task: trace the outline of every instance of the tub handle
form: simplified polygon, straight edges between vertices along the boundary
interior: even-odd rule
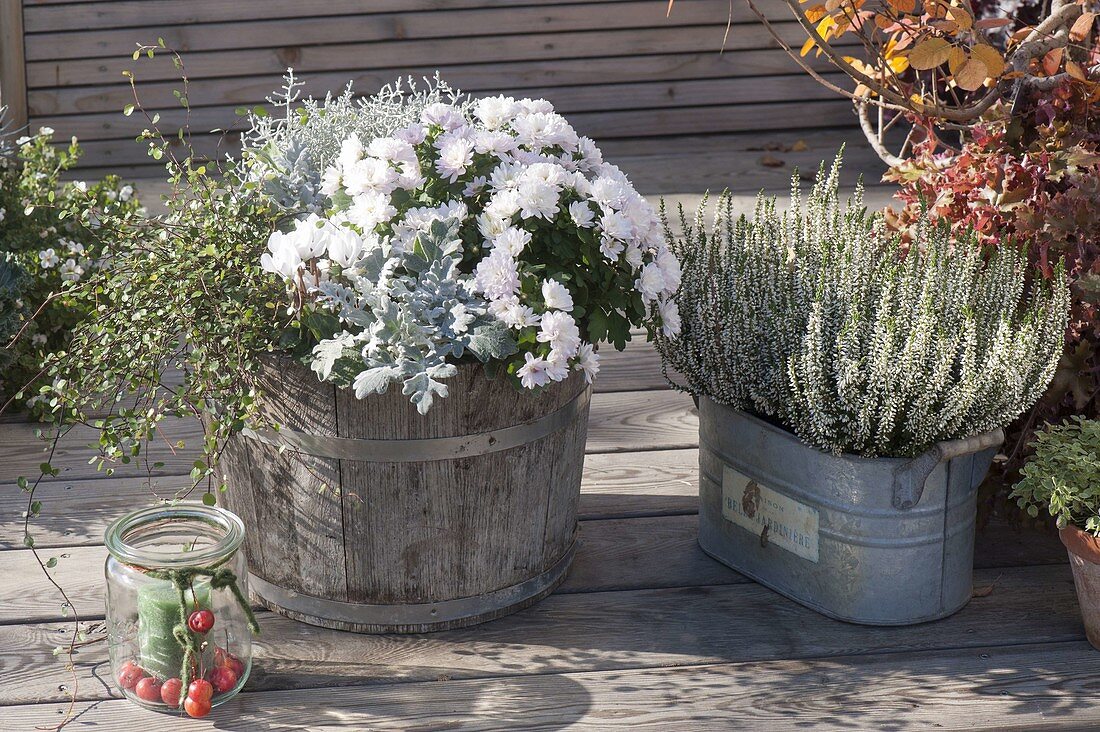
[[[955,458],[976,453],[1001,445],[1004,440],[1003,430],[998,429],[992,431],[955,440],[940,442],[924,453],[898,466],[894,471],[893,490],[893,507],[899,510],[907,510],[913,508],[919,501],[924,491],[926,480],[937,465]]]

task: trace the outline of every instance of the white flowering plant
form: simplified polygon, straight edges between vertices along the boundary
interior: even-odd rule
[[[672,246],[684,263],[683,284],[676,296],[683,316],[682,333],[674,338],[658,333],[657,345],[675,387],[770,419],[818,449],[871,457],[911,457],[937,442],[1002,428],[1040,398],[1054,374],[1061,353],[1068,314],[1068,285],[1062,268],[1047,283],[1030,276],[1023,250],[1007,245],[985,254],[972,241],[956,247],[949,229],[923,221],[906,251],[886,228],[882,216],[864,208],[861,185],[846,205],[839,197],[840,157],[828,171],[823,165],[808,200],[804,202],[794,175],[791,210],[778,214],[775,199],[759,197],[753,218],[734,217],[729,195],[719,198],[713,226],[708,230],[702,205],[693,222],[681,213],[682,236]]]
[[[681,267],[667,246],[657,214],[618,168],[606,162],[592,140],[578,135],[548,101],[497,96],[464,103],[456,99],[415,105],[416,117],[390,134],[370,137],[354,129],[321,177],[320,192],[331,204],[321,213],[312,212],[270,236],[261,266],[286,282],[290,309],[315,325],[311,367],[323,378],[351,386],[360,399],[398,382],[420,411],[427,412],[434,398],[447,396],[446,381],[460,360],[474,358],[532,390],[580,371],[590,383],[600,368],[595,344],[605,340],[622,350],[633,327],[663,328],[670,337],[678,332],[676,305],[670,298],[679,286]],[[318,125],[333,124],[326,116],[315,115]]]
[[[74,325],[89,315],[93,305],[75,292],[72,286],[100,267],[107,253],[95,230],[104,212],[134,211],[139,206],[132,187],[113,175],[98,181],[62,180],[61,175],[75,167],[81,152],[75,137],[64,148],[52,144],[54,131],[43,126],[34,135],[0,137],[0,258],[7,272],[3,308],[3,367],[0,371],[0,406],[12,400],[14,405],[38,412],[34,398],[47,354],[66,348]]]

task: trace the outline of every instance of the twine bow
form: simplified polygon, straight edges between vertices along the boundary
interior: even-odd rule
[[[182,692],[180,696],[181,704],[187,692],[191,679],[191,669],[198,652],[198,646],[195,636],[188,627],[188,605],[186,594],[196,576],[208,577],[211,590],[228,589],[244,612],[249,630],[257,636],[260,632],[258,622],[248,602],[237,583],[237,577],[232,570],[224,567],[214,568],[188,567],[183,569],[161,570],[150,570],[146,572],[147,576],[171,582],[177,591],[179,603],[180,622],[173,629],[173,636],[183,650],[183,659],[180,674]]]

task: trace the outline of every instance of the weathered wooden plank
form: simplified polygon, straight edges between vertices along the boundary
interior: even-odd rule
[[[829,620],[753,583],[704,587],[563,594],[555,594],[526,611],[474,628],[418,636],[356,635],[309,626],[267,613],[261,614],[262,635],[256,639],[252,690],[280,690],[409,681],[628,669],[955,649],[977,649],[994,645],[1082,641],[1084,636],[1069,566],[977,571],[978,585],[996,583],[990,595],[976,598],[958,614],[935,624],[895,628],[870,628]],[[71,681],[63,663],[52,655],[52,648],[66,641],[73,624],[0,625],[0,705],[64,701]],[[112,694],[104,681],[106,650],[102,643],[81,648],[76,657],[80,700],[103,700]]]
[[[754,76],[631,84],[610,84],[575,87],[556,87],[517,89],[504,86],[496,87],[502,94],[549,99],[557,110],[571,118],[576,114],[629,109],[645,115],[654,109],[774,102],[795,99],[813,100],[836,99],[836,94],[805,74],[788,74],[763,78]],[[32,93],[31,110],[36,124],[43,124],[81,140],[130,140],[147,122],[122,116],[121,108],[133,99],[131,90],[116,88],[91,92],[84,89]],[[151,99],[142,93],[150,113],[160,113],[162,130],[175,130],[187,123],[196,132],[231,128],[238,123],[237,105],[181,108],[166,88],[163,94]],[[195,89],[190,89],[191,100],[203,100]],[[42,115],[47,106],[61,113]],[[824,77],[839,82],[839,74],[828,74]],[[248,104],[264,98],[253,97]]]
[[[189,0],[185,3],[156,0],[25,0],[26,32],[31,33],[71,30],[149,26],[154,20],[157,25],[185,25],[232,21],[248,21],[256,19],[292,19],[304,16],[317,16],[428,11],[438,12],[457,9],[503,7],[513,8],[533,4],[532,0],[372,0],[368,3],[358,0],[236,0],[232,4],[219,0]],[[542,5],[565,4],[576,0],[543,0]],[[606,4],[625,0],[601,0]]]
[[[692,515],[587,521],[581,525],[576,559],[567,579],[558,591],[568,593],[739,583],[748,580],[705,555],[696,544],[696,517]],[[64,621],[59,598],[28,550],[0,552],[0,624]],[[86,546],[44,551],[46,556],[56,556],[60,559],[51,574],[64,588],[82,619],[101,619],[103,615],[103,566],[107,553],[103,546]],[[305,578],[311,586],[324,579],[315,573]]]
[[[694,447],[697,441],[697,421],[690,396],[669,391],[593,394],[586,453],[627,452],[637,450]],[[160,438],[149,450],[148,463],[163,461],[165,465],[158,469],[146,468],[145,461],[120,468],[118,473],[122,478],[146,475],[171,475],[189,472],[196,457],[201,431],[199,421],[182,419],[163,422]],[[44,460],[43,444],[34,436],[34,426],[23,423],[0,425],[0,462],[4,467],[0,485],[14,483],[18,475],[37,476],[40,463]],[[62,441],[52,463],[62,471],[57,480],[74,480],[104,476],[87,463],[91,454],[86,447],[97,439],[97,433],[92,428],[76,427]],[[187,445],[183,450],[175,446],[180,440]]]
[[[147,719],[159,730],[193,730],[234,728],[335,730],[340,729],[402,730],[414,729],[523,730],[713,730],[748,729],[765,731],[810,728],[817,730],[991,730],[1094,729],[1100,726],[1100,706],[1095,703],[1094,681],[1100,670],[1100,655],[1084,642],[1060,643],[786,661],[772,661],[673,668],[558,674],[372,685],[365,693],[360,687],[245,693],[203,720],[158,716],[120,700],[78,706],[79,724],[126,732]],[[20,729],[45,728],[57,722],[65,707],[51,704],[0,708],[0,724]]]
[[[695,450],[670,450],[666,451],[599,454],[586,456],[578,515],[580,520],[688,514],[697,512],[697,454]],[[151,486],[145,478],[93,479],[49,482],[40,487],[35,497],[43,503],[42,515],[32,523],[36,546],[44,549],[102,544],[104,530],[113,519],[134,508],[182,493],[192,485],[187,475],[155,477]],[[27,509],[26,495],[9,485],[0,488],[0,550],[22,548],[23,526],[20,514]]]
[[[21,2],[7,2],[0,5],[0,107],[8,107],[3,121],[17,130],[27,123],[28,109],[23,7]]]
[[[774,131],[848,126],[854,120],[851,103],[844,99],[824,99],[817,101],[744,104],[707,107],[687,107],[647,110],[628,110],[570,114],[570,121],[579,133],[590,136],[597,140],[651,136],[656,129],[667,135],[693,135],[750,131],[759,128],[761,118],[769,120],[769,129]],[[81,144],[84,150],[83,164],[90,167],[103,166],[147,166],[148,175],[155,175],[164,166],[148,158],[147,148],[128,140],[92,140]],[[196,134],[191,138],[195,153],[201,157],[222,157],[227,154],[234,154],[240,149],[234,135],[208,135]],[[181,150],[182,146],[172,139],[173,149]]]
[[[143,31],[132,28],[106,28],[90,34],[83,30],[37,33],[27,36],[27,60],[93,58],[132,53],[136,42],[154,43],[161,37],[169,47],[190,52],[237,48],[264,48],[329,43],[365,42],[410,38],[422,39],[514,34],[536,30],[546,33],[599,29],[692,26],[708,26],[711,32],[721,32],[731,11],[737,24],[756,19],[747,7],[722,0],[680,0],[674,13],[665,18],[665,8],[659,3],[639,1],[616,3],[613,13],[590,3],[566,5],[468,9],[439,12],[352,15],[332,17],[300,15],[291,22],[254,17],[244,22],[225,22],[170,26],[155,25],[144,32],[149,36],[142,40]],[[783,6],[775,0],[765,0],[759,5],[777,16]]]
[[[264,93],[278,86],[281,74],[291,65],[307,85],[314,78],[337,78],[336,86],[342,86],[340,80],[355,79],[355,89],[370,91],[407,75],[432,75],[437,67],[445,70],[449,79],[452,66],[466,80],[461,87],[490,89],[500,84],[480,80],[499,78],[503,69],[516,86],[523,78],[538,86],[543,78],[552,78],[559,65],[567,83],[596,83],[632,71],[614,70],[615,57],[630,56],[630,66],[647,63],[645,58],[665,54],[700,54],[718,57],[722,47],[722,28],[716,35],[711,28],[669,29],[658,24],[654,27],[621,30],[609,29],[558,34],[532,32],[493,36],[489,42],[472,42],[467,38],[419,40],[415,38],[391,41],[197,52],[188,50],[185,57],[186,75],[193,80],[227,77],[242,79],[258,77],[256,91]],[[181,74],[168,57],[144,58],[138,63],[126,52],[106,58],[27,62],[28,85],[32,88],[121,84],[123,70],[133,69],[141,87],[159,81],[179,82]],[[725,58],[735,59],[746,49],[778,48],[754,23],[734,25],[725,46]],[[783,21],[774,24],[779,36],[790,43],[800,43],[805,34],[795,22]],[[604,76],[584,74],[580,67],[589,60],[606,60]],[[658,62],[653,79],[692,78],[690,73],[676,74]],[[472,64],[495,64],[478,72]],[[509,66],[513,62],[532,62],[527,66]],[[322,92],[334,84],[321,85]]]
[[[744,581],[740,575],[702,553],[697,546],[697,517],[692,514],[623,519],[589,520],[581,523],[576,560],[559,592],[581,592],[729,584]],[[0,623],[63,621],[59,598],[28,550],[0,551]],[[1054,533],[1015,530],[997,521],[977,535],[975,565],[979,569],[1003,569],[1021,566],[1063,565],[1066,552]],[[103,588],[102,569],[107,550],[100,545],[43,549],[43,556],[58,556],[58,565],[51,573],[65,588],[81,617],[92,620],[102,617]],[[307,579],[313,586],[324,580],[314,572]],[[297,568],[298,562],[292,555],[288,563]],[[990,585],[978,586],[983,591]]]

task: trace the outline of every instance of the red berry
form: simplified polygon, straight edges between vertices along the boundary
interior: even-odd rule
[[[182,681],[178,678],[171,678],[164,682],[160,688],[160,693],[161,699],[165,704],[171,708],[178,708],[180,704],[180,697],[182,689]]]
[[[212,669],[208,676],[208,678],[216,693],[225,693],[230,691],[236,687],[238,680],[237,674],[230,668],[226,666],[222,666]]]
[[[206,716],[211,710],[211,704],[209,700],[201,701],[188,696],[184,702],[184,709],[188,715],[194,718],[200,718]]]
[[[216,645],[214,653],[214,666],[221,666],[225,665],[226,661],[230,654],[223,648]]]
[[[137,697],[144,701],[152,703],[157,703],[161,701],[162,684],[155,677],[144,677],[135,686],[134,691]]]
[[[137,684],[145,675],[144,671],[141,667],[132,661],[126,661],[120,668],[118,672],[117,679],[120,687],[126,690],[133,690]]]
[[[198,701],[209,702],[213,694],[213,687],[210,682],[203,679],[196,679],[190,683],[187,693],[187,697]]]
[[[201,634],[206,634],[213,628],[215,621],[215,615],[209,610],[204,609],[192,612],[188,619],[188,626],[193,632]]]
[[[232,654],[228,654],[223,664],[222,665],[233,672],[235,676],[239,679],[245,674],[245,664],[236,656]]]

